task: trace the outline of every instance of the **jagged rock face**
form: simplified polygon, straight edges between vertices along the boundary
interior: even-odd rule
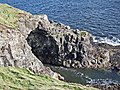
[[[115,70],[120,71],[120,50],[119,52],[120,48],[120,46],[118,50],[115,49],[115,51],[114,49],[110,58],[110,61],[112,65],[113,69],[117,69]]]
[[[4,67],[8,66],[17,67],[22,67],[32,70],[34,72],[39,74],[40,73],[49,74],[47,75],[53,76],[55,73],[49,68],[44,67],[42,63],[39,59],[37,59],[35,55],[32,53],[31,48],[28,44],[26,40],[26,38],[31,31],[35,28],[37,27],[38,23],[38,21],[42,19],[44,20],[45,16],[34,16],[28,17],[24,16],[26,17],[21,17],[17,23],[18,23],[19,27],[18,29],[14,29],[7,27],[3,25],[0,25],[0,66],[4,66]],[[55,74],[59,76],[61,75]]]
[[[113,46],[103,43],[101,44],[99,44],[99,46],[107,49],[108,51],[109,49],[110,54],[109,52],[110,58],[109,56],[110,60],[111,66],[113,70],[120,71],[120,46]]]
[[[43,68],[43,66],[41,62],[31,53],[33,52],[30,52],[30,45],[29,47],[25,39],[25,38],[19,31],[12,29],[8,29],[4,27],[4,30],[0,32],[0,66],[10,66],[25,67],[29,68],[34,71],[35,69],[35,71],[41,69],[39,68]]]
[[[51,22],[51,20],[49,23],[49,20],[40,20],[37,28],[32,31],[27,38],[27,40],[29,44],[32,48],[32,52],[44,63],[56,65],[61,65],[61,66],[78,68],[83,67],[88,67],[97,68],[108,67],[109,65],[109,51],[103,48],[92,45],[92,39],[91,34],[90,34],[87,32],[82,32],[84,31],[69,29],[71,28],[60,23]]]

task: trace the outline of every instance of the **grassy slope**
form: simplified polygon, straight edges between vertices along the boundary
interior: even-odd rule
[[[6,4],[0,4],[0,24],[4,25],[10,28],[16,28],[17,26],[16,21],[17,21],[19,16],[22,14],[30,15],[30,14],[18,9],[12,7]]]
[[[88,87],[87,87],[77,84],[68,83],[54,79],[49,77],[45,75],[36,75],[34,74],[30,71],[22,68],[6,67],[0,67],[0,89],[3,90],[96,90],[96,89]]]

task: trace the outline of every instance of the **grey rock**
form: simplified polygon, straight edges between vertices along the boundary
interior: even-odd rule
[[[40,60],[32,53],[31,49],[32,49],[28,44],[27,40],[26,39],[31,31],[38,27],[38,23],[41,21],[48,22],[47,16],[45,15],[41,15],[43,16],[38,16],[22,17],[20,18],[17,23],[18,24],[18,28],[15,29],[9,28],[3,25],[0,25],[0,26],[2,29],[0,32],[0,66],[4,66],[5,67],[9,66],[14,67],[21,67],[26,68],[34,72],[34,73],[41,74],[41,73],[51,75],[49,76],[53,76],[54,72],[52,70],[45,67],[44,66]],[[37,47],[40,45],[36,45]],[[34,43],[33,44],[34,46]]]
[[[28,35],[27,40],[29,44],[32,48],[32,51],[36,56],[38,58],[44,63],[46,64],[59,65],[67,67],[75,67],[73,68],[86,67],[98,68],[108,67],[110,59],[109,58],[109,51],[106,49],[92,44],[92,36],[90,33],[83,31],[85,32],[79,30],[75,30],[68,28],[63,24],[54,22],[50,23],[49,20],[46,19],[43,23],[43,21],[39,21],[42,23],[39,23],[38,27],[36,28]],[[95,62],[91,61],[93,60],[97,60]],[[71,62],[68,63],[69,59]]]

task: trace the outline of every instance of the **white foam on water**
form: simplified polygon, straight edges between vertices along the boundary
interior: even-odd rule
[[[116,38],[117,37],[112,37],[111,39],[107,37],[101,37],[93,36],[93,42],[102,43],[106,43],[113,46],[119,46],[120,44],[120,39]]]

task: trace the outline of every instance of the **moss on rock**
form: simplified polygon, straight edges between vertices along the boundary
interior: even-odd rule
[[[85,31],[80,31],[80,35],[84,37],[85,37],[87,32]]]

